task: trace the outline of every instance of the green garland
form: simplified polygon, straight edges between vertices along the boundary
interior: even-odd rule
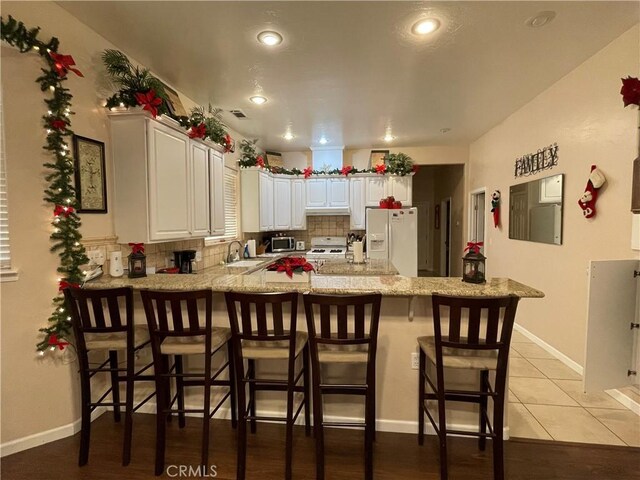
[[[209,105],[207,110],[200,106],[192,108],[189,116],[180,116],[173,113],[170,107],[170,102],[163,83],[150,73],[149,69],[133,65],[125,54],[117,50],[107,49],[102,54],[102,59],[111,80],[118,91],[106,100],[105,106],[110,109],[125,107],[132,108],[142,105],[140,94],[149,95],[143,100],[154,99],[157,104],[144,108],[151,112],[154,117],[158,114],[169,117],[179,122],[182,127],[189,130],[188,134],[194,138],[208,139],[224,147],[226,152],[233,150],[233,142],[227,131],[221,117],[222,110]]]
[[[277,166],[272,166],[265,162],[264,157],[256,152],[256,147],[257,139],[249,140],[244,139],[240,144],[241,155],[238,164],[241,168],[245,168],[258,167],[275,174],[293,175],[297,176],[302,175],[307,178],[313,175],[341,175],[345,176],[357,174],[368,174],[372,173],[381,174],[389,174],[401,176],[409,175],[417,171],[417,167],[409,156],[403,153],[393,154],[385,156],[385,165],[380,167],[368,169],[358,169],[351,166],[347,166],[340,169],[322,170],[314,170],[310,167],[302,170],[296,168],[290,169]]]
[[[50,251],[59,253],[60,264],[57,270],[60,276],[58,287],[76,286],[82,281],[83,275],[79,266],[89,263],[81,242],[82,237],[79,230],[81,223],[76,211],[76,197],[73,182],[74,166],[66,139],[72,136],[70,117],[73,113],[71,109],[72,94],[63,85],[69,70],[81,76],[80,72],[73,68],[74,63],[71,57],[57,55],[59,40],[54,37],[46,43],[38,39],[39,28],[27,29],[24,24],[9,16],[7,19],[0,17],[2,41],[17,48],[23,53],[31,52],[39,55],[46,64],[46,68],[41,69],[42,73],[36,80],[42,92],[50,93],[52,98],[44,99],[48,111],[43,117],[43,125],[46,130],[46,143],[43,148],[52,154],[52,160],[43,165],[49,170],[44,179],[49,183],[44,192],[44,200],[52,206],[53,211],[51,239],[53,243]],[[71,322],[62,295],[58,294],[53,300],[54,310],[48,320],[48,326],[39,330],[44,334],[44,338],[37,345],[37,350],[43,352],[47,349],[65,348],[71,338]]]

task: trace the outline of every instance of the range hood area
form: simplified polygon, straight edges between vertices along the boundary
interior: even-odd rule
[[[344,185],[333,185],[326,179],[318,178],[314,181],[318,183],[309,187],[306,194],[317,196],[317,201],[308,201],[305,211],[306,215],[311,216],[350,215],[350,210],[348,198],[349,185],[347,181]],[[331,170],[343,167],[343,156],[344,146],[323,146],[321,147],[311,147],[312,155],[312,165],[314,170]],[[339,201],[344,198],[347,201]]]

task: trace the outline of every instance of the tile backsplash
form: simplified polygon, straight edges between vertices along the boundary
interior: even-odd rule
[[[145,245],[146,263],[148,267],[154,267],[158,269],[166,267],[168,258],[173,259],[173,252],[179,250],[202,250],[202,260],[194,263],[196,271],[219,264],[226,259],[229,242],[222,242],[206,246],[204,239],[188,240]],[[297,240],[305,241],[307,249],[310,249],[310,242],[312,237],[336,236],[343,237],[352,232],[358,235],[364,235],[364,230],[350,230],[350,216],[307,216],[307,229],[298,231],[287,231],[286,234],[292,236]],[[109,270],[109,253],[115,251],[121,251],[125,268],[128,256],[131,250],[127,244],[118,244],[115,237],[105,237],[107,238],[85,239],[83,243],[87,250],[104,246],[106,253],[106,261],[103,267],[106,274]],[[265,232],[261,233],[248,233],[244,235],[244,241],[251,239],[261,240],[270,238],[277,232]],[[234,245],[233,250],[235,251],[238,245]]]

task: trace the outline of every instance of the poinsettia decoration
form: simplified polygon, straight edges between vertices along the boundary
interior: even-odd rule
[[[640,79],[629,76],[625,79],[622,79],[622,87],[619,93],[622,95],[623,99],[624,106],[633,105],[640,106]]]
[[[143,109],[150,112],[153,117],[156,118],[158,113],[158,110],[163,101],[160,97],[156,96],[156,93],[154,89],[150,89],[150,90],[144,93],[139,92],[135,93],[135,98],[139,105],[143,106]]]
[[[312,167],[308,167],[303,170],[304,177],[305,179],[310,177],[312,175],[313,171]]]
[[[269,271],[285,272],[288,277],[293,278],[294,273],[299,273],[315,271],[314,267],[307,261],[305,257],[285,257],[280,259],[265,268]]]
[[[352,172],[353,168],[353,167],[349,165],[350,166],[344,166],[340,171],[342,175],[347,176]]]
[[[203,139],[205,137],[206,133],[206,127],[204,123],[202,123],[196,126],[192,126],[190,130],[188,132],[188,136],[193,139],[194,138],[199,138]]]

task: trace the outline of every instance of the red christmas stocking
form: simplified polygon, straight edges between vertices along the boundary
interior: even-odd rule
[[[584,217],[589,218],[595,217],[596,213],[596,204],[599,188],[607,181],[603,173],[594,165],[592,165],[590,175],[584,192],[578,201],[579,206],[582,208]]]

